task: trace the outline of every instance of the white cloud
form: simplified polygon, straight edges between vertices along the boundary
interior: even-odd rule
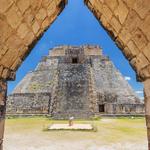
[[[136,91],[137,94],[143,94],[143,91]]]
[[[131,77],[127,76],[123,77],[126,78],[124,79],[130,81],[131,79]]]

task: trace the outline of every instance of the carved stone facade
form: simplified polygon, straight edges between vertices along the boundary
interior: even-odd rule
[[[13,92],[13,94],[8,97],[7,106],[7,114],[48,114],[55,118],[62,119],[70,117],[68,116],[73,116],[76,118],[89,118],[95,115],[106,114],[144,114],[144,105],[138,98],[130,86],[125,80],[120,73],[114,66],[110,60],[106,57],[102,55],[102,50],[97,46],[83,46],[79,47],[71,46],[61,46],[55,48],[51,50],[49,55],[43,58],[41,62],[36,67],[35,71],[28,73],[24,78],[17,86]]]

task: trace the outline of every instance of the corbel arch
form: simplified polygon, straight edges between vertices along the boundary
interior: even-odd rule
[[[18,68],[22,62],[30,52],[32,48],[44,32],[53,22],[62,11],[67,3],[67,0],[0,0],[0,80],[0,132],[0,149],[2,149],[3,130],[4,124],[6,92],[7,90],[6,81],[15,79],[15,73]],[[97,19],[103,26],[121,50],[135,71],[137,75],[137,79],[142,82],[144,82],[145,90],[145,95],[146,117],[148,133],[149,148],[150,150],[150,9],[149,0],[84,0],[85,3],[95,16]]]

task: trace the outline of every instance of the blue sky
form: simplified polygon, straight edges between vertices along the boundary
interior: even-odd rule
[[[140,83],[136,82],[136,78],[135,74],[133,70],[130,66],[128,62],[112,40],[93,15],[84,4],[82,0],[69,0],[68,4],[64,10],[60,15],[45,33],[42,38],[41,38],[33,49],[29,56],[27,58],[23,63],[17,72],[16,76],[16,80],[12,82],[12,81],[8,83],[8,94],[10,94],[14,88],[23,77],[31,70],[33,70],[41,59],[41,57],[47,55],[50,48],[60,45],[76,45],[95,44],[100,46],[103,50],[103,54],[109,56],[115,65],[126,78],[130,84],[138,94],[141,98],[144,95],[140,92],[143,90],[143,85]]]

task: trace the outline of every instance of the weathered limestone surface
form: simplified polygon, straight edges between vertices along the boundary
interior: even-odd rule
[[[145,114],[146,120],[147,130],[148,142],[149,150],[150,148],[150,79],[149,79],[144,82],[144,86],[145,100]]]
[[[88,118],[95,115],[104,114],[144,114],[144,104],[139,100],[130,86],[120,73],[108,58],[102,55],[102,50],[97,46],[83,46],[79,47],[67,46],[63,46],[61,47],[57,47],[50,51],[50,54],[42,59],[33,72],[29,72],[24,78],[17,86],[13,92],[13,94],[8,97],[7,106],[7,113],[12,114],[32,113],[35,114],[39,113],[40,114],[50,114],[52,117],[60,119],[63,118],[68,118],[69,116],[73,116],[76,118]],[[98,107],[103,107],[103,111]]]
[[[15,72],[25,58],[28,54],[36,42],[41,36],[47,28],[48,28],[61,12],[64,9],[66,2],[67,4],[66,0],[0,0],[0,78],[7,79],[14,79],[15,77]]]
[[[1,80],[0,83],[0,150],[4,149],[3,148],[3,143],[4,131],[5,117],[6,105],[6,101],[7,89],[7,85],[6,81]]]
[[[111,36],[113,39],[121,49],[121,50],[129,61],[131,65],[135,70],[137,74],[137,79],[141,81],[143,81],[149,78],[150,78],[150,1],[148,0],[85,0],[85,3],[88,7],[93,13],[96,17],[99,22],[101,23]]]
[[[11,101],[7,103],[7,114],[38,114],[48,114],[49,112],[49,108],[50,100],[51,98],[50,93],[23,93],[18,94],[14,94],[9,96],[9,101]],[[14,106],[15,104],[15,108]]]

